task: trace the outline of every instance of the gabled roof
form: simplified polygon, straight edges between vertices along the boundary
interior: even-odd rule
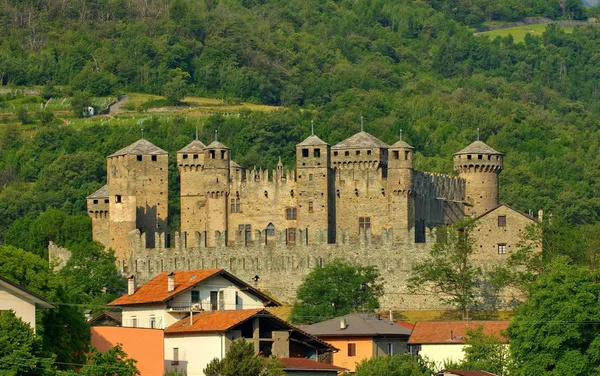
[[[35,304],[36,308],[45,309],[55,308],[55,306],[42,297],[32,292],[27,289],[8,280],[0,276],[0,287],[7,292],[12,295],[20,297],[21,299],[29,301]]]
[[[95,316],[87,322],[91,325],[95,322],[98,321],[103,318],[115,321],[118,325],[122,323],[122,312],[115,312],[103,311]]]
[[[466,147],[453,155],[468,154],[493,154],[502,155],[504,154],[495,150],[488,145],[481,141],[477,140]]]
[[[208,146],[205,147],[208,149],[229,149],[229,147],[220,142],[215,140],[216,141],[211,142]]]
[[[341,372],[348,371],[348,369],[340,367],[335,366],[330,364],[319,362],[310,359],[302,358],[278,358],[284,365],[284,370],[289,371],[336,371]]]
[[[87,197],[88,199],[107,198],[108,198],[108,185],[105,185]]]
[[[148,282],[138,287],[132,295],[125,294],[108,304],[111,306],[124,306],[146,304],[164,303],[178,294],[183,292],[208,279],[216,276],[220,276],[228,280],[242,289],[257,297],[267,306],[280,306],[280,303],[236,277],[232,274],[222,269],[198,269],[200,270],[180,271],[173,272],[175,280],[175,288],[170,293],[167,289],[169,272],[163,272]]]
[[[445,321],[435,322],[417,322],[409,339],[408,344],[464,344],[466,338],[468,329],[477,330],[480,325],[484,334],[497,336],[504,341],[508,340],[503,336],[503,332],[509,327],[509,321]]]
[[[332,147],[332,149],[362,148],[389,148],[389,145],[366,132],[362,131],[341,142]]]
[[[166,151],[158,147],[145,139],[141,139],[128,146],[108,156],[108,157],[112,157],[128,155],[161,155],[168,154]]]
[[[327,337],[334,336],[338,337],[351,336],[366,336],[373,337],[382,335],[408,337],[411,333],[410,329],[383,318],[379,315],[372,313],[352,313],[347,315],[303,327],[305,331],[319,337]],[[346,328],[341,330],[341,320],[345,320]]]
[[[180,153],[201,153],[206,147],[207,146],[200,141],[198,140],[194,140],[186,146],[177,152]]]
[[[315,135],[312,135],[308,137],[303,141],[296,145],[298,146],[313,146],[324,145],[328,145],[328,144]]]
[[[510,206],[506,204],[501,204],[496,207],[492,209],[491,209],[484,213],[476,217],[474,220],[477,220],[491,213],[501,207],[505,207],[533,221],[537,222],[537,219],[516,209],[515,209]]]
[[[414,149],[411,145],[406,142],[402,140],[397,141],[397,142],[390,146],[390,148],[399,148]]]

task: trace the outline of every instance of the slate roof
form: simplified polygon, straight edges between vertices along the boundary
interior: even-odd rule
[[[337,149],[360,148],[389,148],[390,146],[384,142],[378,139],[367,132],[362,131],[341,142],[332,147],[332,149]]]
[[[108,185],[105,185],[87,197],[88,199],[107,198],[108,198]]]
[[[302,358],[278,358],[284,365],[284,370],[291,371],[337,371],[339,372],[348,371],[348,369],[340,367],[335,366],[330,364],[319,362],[310,359]]]
[[[241,168],[241,166],[236,162],[232,160],[230,162],[230,168]]]
[[[324,145],[328,145],[328,144],[315,135],[308,136],[305,140],[298,144],[296,145],[299,146],[313,146]]]
[[[163,272],[148,282],[138,287],[132,295],[125,294],[108,304],[111,306],[126,306],[144,304],[163,303],[175,296],[191,288],[197,284],[214,276],[219,275],[261,299],[265,305],[272,306],[279,306],[281,304],[223,269],[198,269],[200,270],[180,271],[173,272],[175,280],[175,289],[169,293],[167,289],[168,283],[168,276],[169,272]]]
[[[26,298],[33,302],[36,308],[45,308],[47,309],[52,308],[56,307],[44,298],[38,295],[19,285],[12,282],[11,281],[0,276],[0,286],[11,295],[18,295],[22,298]]]
[[[335,337],[354,336],[367,336],[372,337],[380,335],[384,335],[388,336],[393,335],[408,337],[411,333],[410,329],[392,322],[374,313],[352,313],[347,315],[303,327],[303,330],[316,336],[324,337],[337,336]],[[340,323],[343,318],[346,322],[346,329],[340,329]]]
[[[158,147],[147,140],[141,139],[128,146],[108,156],[108,157],[112,157],[128,155],[161,155],[168,154],[166,151]]]
[[[465,338],[467,335],[467,329],[477,330],[478,326],[482,326],[484,334],[496,336],[507,342],[507,338],[502,335],[503,331],[507,329],[509,325],[510,321],[444,321],[442,322],[417,322],[409,339],[408,344],[458,344],[465,343]]]
[[[205,144],[198,140],[194,140],[186,146],[177,152],[180,153],[202,153],[206,146]]]
[[[220,142],[215,140],[216,141],[211,142],[208,146],[205,147],[208,149],[228,149],[230,148]]]
[[[397,142],[390,146],[390,148],[401,148],[414,149],[411,145],[406,142],[402,140],[397,141]]]
[[[453,155],[470,154],[491,154],[502,155],[504,154],[495,150],[488,145],[481,141],[477,140],[466,147]]]
[[[539,221],[535,218],[529,215],[518,210],[513,208],[510,206],[506,204],[501,204],[476,217],[474,220],[477,220],[487,215],[501,207],[505,207],[529,219],[533,221],[534,221],[538,222]]]

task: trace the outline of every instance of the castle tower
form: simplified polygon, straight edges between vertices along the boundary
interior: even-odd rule
[[[202,179],[205,156],[204,151],[206,147],[200,140],[195,140],[177,152],[177,164],[180,175],[180,201],[181,235],[185,234],[184,243],[187,246],[201,246],[192,239],[199,239],[195,233],[205,231],[206,214],[204,210],[206,202],[204,185]]]
[[[109,212],[109,208],[108,185],[104,185],[104,186],[87,197],[87,203],[88,213],[92,220],[92,238],[102,244],[106,247],[110,247],[109,226],[110,221]]]
[[[202,179],[204,187],[204,193],[206,197],[205,206],[206,220],[205,224],[206,240],[208,246],[213,246],[216,244],[215,232],[217,231],[221,233],[225,245],[227,241],[228,215],[227,204],[230,188],[230,149],[225,145],[216,140],[206,147],[204,151],[204,167],[202,173]]]
[[[414,199],[412,195],[413,183],[413,147],[404,141],[400,140],[389,148],[387,188],[387,195],[389,204],[388,215],[390,221],[389,227],[393,229],[394,237],[397,238],[405,231],[410,229],[414,226],[415,216],[415,212]]]
[[[168,200],[168,153],[144,139],[142,139],[108,156],[107,160],[108,194],[110,218],[109,229],[109,245],[116,253],[118,259],[126,260],[129,250],[129,243],[128,234],[137,229],[146,235],[146,245],[151,248],[155,246],[155,232],[167,232]]]
[[[465,215],[481,215],[492,209],[496,208],[499,204],[498,183],[498,177],[503,168],[503,154],[495,150],[483,142],[478,140],[458,152],[454,154],[454,167],[460,177],[464,179],[466,184],[465,193],[467,204],[465,208]]]
[[[335,242],[335,200],[333,196],[333,179],[330,166],[330,146],[313,134],[296,146],[296,180],[297,190],[296,194],[298,204],[297,215],[297,222],[300,229],[308,229],[309,235],[309,243],[314,242],[316,231],[327,231],[327,241],[331,243]]]

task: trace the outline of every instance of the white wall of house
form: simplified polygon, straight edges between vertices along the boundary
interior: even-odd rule
[[[34,303],[27,300],[20,296],[11,293],[7,291],[0,285],[0,311],[4,311],[13,310],[16,316],[20,318],[31,326],[35,331],[36,317],[36,308]]]
[[[209,362],[215,358],[222,359],[225,355],[225,343],[226,339],[224,335],[216,333],[204,334],[194,333],[194,335],[187,336],[183,335],[176,336],[172,335],[165,336],[165,347],[164,351],[165,357],[165,371],[173,370],[177,368],[186,371],[188,375],[204,375],[203,370]],[[178,349],[178,360],[179,364],[174,364],[174,349]]]
[[[437,368],[442,367],[444,362],[448,360],[456,362],[460,361],[464,358],[464,354],[463,349],[468,345],[462,344],[422,344],[419,353],[422,357],[427,357],[429,360],[434,362]]]

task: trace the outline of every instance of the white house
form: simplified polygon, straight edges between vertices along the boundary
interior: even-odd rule
[[[55,306],[51,304],[43,298],[12,282],[0,276],[0,311],[6,311],[10,310],[14,311],[16,316],[20,318],[31,326],[34,331],[36,326],[36,309],[46,309],[55,308]]]
[[[481,327],[484,334],[496,336],[505,342],[507,340],[503,333],[508,327],[510,321],[445,321],[441,322],[417,322],[408,341],[409,351],[414,355],[420,355],[427,358],[435,363],[438,368],[442,367],[445,361],[460,362],[464,357],[463,349],[467,346],[466,341],[467,333],[469,329],[476,330]]]

